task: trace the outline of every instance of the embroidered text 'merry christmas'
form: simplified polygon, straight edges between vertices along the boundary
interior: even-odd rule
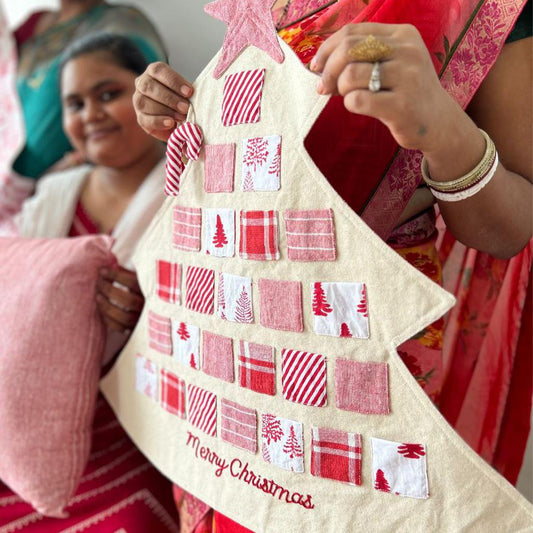
[[[230,462],[207,447],[202,445],[199,437],[187,430],[187,438],[186,445],[193,449],[195,457],[211,464],[216,468],[215,473],[215,477],[221,477],[227,470],[230,476],[258,489],[282,502],[299,505],[306,509],[314,509],[314,505],[310,494],[303,495],[297,492],[292,492],[277,483],[272,479],[265,478],[249,469],[248,463],[237,458],[233,458]]]

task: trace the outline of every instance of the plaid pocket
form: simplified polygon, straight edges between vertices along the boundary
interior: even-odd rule
[[[315,476],[341,481],[354,485],[361,485],[361,470],[362,460],[361,435],[328,428],[324,428],[312,427],[311,464],[311,474]]]
[[[164,369],[161,369],[161,405],[166,411],[183,419],[185,418],[185,382],[176,375]]]
[[[241,211],[240,222],[240,254],[241,258],[262,261],[279,259],[278,236],[278,228],[277,215],[275,211]]]
[[[271,395],[275,395],[275,375],[274,350],[272,347],[243,341],[240,341],[239,365],[239,382],[241,386],[252,390],[256,392]]]
[[[159,298],[167,302],[175,304],[180,304],[181,300],[181,265],[161,260],[157,260],[156,268],[157,272],[157,294]]]

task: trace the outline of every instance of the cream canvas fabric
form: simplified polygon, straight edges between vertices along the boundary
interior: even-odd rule
[[[398,357],[396,347],[445,313],[453,304],[453,298],[409,265],[374,234],[337,195],[303,149],[303,140],[328,100],[316,93],[317,78],[303,67],[287,46],[280,42],[286,58],[281,65],[253,46],[246,49],[219,80],[213,79],[214,59],[196,81],[190,121],[202,127],[205,145],[236,143],[234,192],[208,193],[204,191],[205,150],[198,162],[190,162],[182,175],[180,195],[167,198],[140,244],[135,261],[146,303],[141,319],[113,370],[104,379],[101,387],[125,428],[145,455],[174,482],[239,523],[255,531],[283,532],[396,531],[533,531],[533,517],[531,506],[516,490],[472,452],[443,419]],[[151,348],[148,336],[149,312],[169,318],[233,340],[235,382],[218,379]],[[315,282],[355,282],[360,295],[364,284],[368,309],[368,338],[354,338],[316,334],[312,304]],[[211,209],[235,208],[236,250],[235,257],[216,257],[205,253],[205,242],[199,252],[184,252],[173,247],[173,209],[177,206]],[[185,420],[164,410],[151,389],[145,394],[135,388],[138,355],[155,365],[206,391],[206,402],[216,402],[216,436],[206,420],[202,431],[192,424],[189,405]],[[335,227],[336,259],[332,261],[288,261],[285,210],[332,209]],[[311,428],[328,428],[361,436],[362,461],[360,486],[311,475],[311,437],[321,433]],[[221,122],[224,76],[258,68],[265,68],[260,122],[224,127]],[[325,358],[327,400],[308,405],[283,398],[282,357],[290,355],[282,350],[304,351],[325,356],[316,360],[322,370]],[[280,135],[282,154],[279,190],[261,191],[242,190],[242,139]],[[242,260],[238,253],[241,234],[238,230],[241,210],[275,210],[277,214],[280,259],[266,261]],[[303,332],[292,326],[290,331],[262,327],[260,279],[292,282],[284,293],[297,295],[295,282],[301,282]],[[238,362],[241,341],[274,347],[275,395],[260,393],[239,385]],[[254,323],[238,323],[221,319],[216,312],[220,272],[251,278]],[[370,363],[365,369],[388,367],[377,381],[390,391],[367,406],[379,415],[353,411],[342,391],[351,394],[350,381],[336,383],[353,362]],[[215,313],[205,314],[192,311],[185,306],[185,278],[188,265],[215,270]],[[375,490],[376,474],[372,461],[386,457],[392,442],[404,450],[397,479],[388,479],[389,487],[406,487],[412,498]],[[156,295],[156,261],[178,262],[182,269],[182,304],[169,304]],[[237,447],[223,439],[222,422],[232,409],[231,401],[240,405],[242,416],[253,421],[253,412],[257,411],[257,428],[250,433],[252,446]],[[264,415],[274,415],[295,451],[304,450],[284,460],[275,440],[261,438]],[[427,465],[427,483],[424,463],[417,463],[418,482],[411,484],[402,465],[417,454],[401,443],[422,443]],[[358,436],[348,436],[356,444]]]

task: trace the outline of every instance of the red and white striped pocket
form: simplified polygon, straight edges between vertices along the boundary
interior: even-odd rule
[[[175,206],[173,210],[173,243],[176,248],[186,251],[199,251],[201,246],[201,234],[202,212],[200,208],[190,208],[179,206]]]
[[[226,399],[222,399],[221,404],[221,439],[241,449],[256,453],[257,449],[257,413],[254,409],[250,409],[241,405]]]
[[[148,313],[148,327],[149,347],[161,353],[168,355],[172,355],[171,319],[170,318],[162,316],[150,310]]]
[[[333,212],[330,208],[321,210],[288,210],[284,212],[284,218],[286,226],[286,230],[288,251],[288,258],[292,261],[334,261],[336,258],[336,250],[334,226]]]
[[[156,265],[157,273],[157,294],[159,298],[167,302],[175,304],[180,304],[181,300],[181,265],[163,260],[158,260]]]
[[[186,308],[204,314],[213,314],[214,310],[214,271],[207,268],[188,266],[186,276]]]
[[[188,417],[191,424],[208,435],[212,436],[216,436],[217,422],[217,399],[216,395],[200,387],[192,385],[188,385],[187,391],[188,411]]]
[[[183,419],[185,418],[185,382],[176,375],[164,369],[161,369],[161,405],[166,411]]]
[[[240,72],[226,76],[223,90],[222,111],[222,122],[224,126],[230,126],[241,124],[257,123],[260,119],[261,107],[261,100],[265,74],[265,69],[256,69],[254,70]]]
[[[283,349],[281,353],[282,377],[283,396],[288,400],[293,402],[316,407],[322,407],[326,405],[327,401],[326,378],[326,357],[320,354],[287,349]]]

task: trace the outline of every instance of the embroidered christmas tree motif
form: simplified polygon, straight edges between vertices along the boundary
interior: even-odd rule
[[[280,189],[281,161],[281,138],[278,134],[270,136],[244,139],[242,149],[243,156],[242,159],[242,191],[276,191]]]
[[[398,453],[402,455],[406,458],[413,459],[418,459],[425,455],[425,450],[423,445],[419,444],[409,444],[405,443],[398,447]]]
[[[235,211],[232,209],[205,209],[204,212],[205,221],[204,248],[207,254],[217,257],[233,257],[235,252]]]
[[[136,355],[136,365],[135,386],[136,390],[156,401],[158,401],[158,370],[155,364],[151,361],[138,354]]]
[[[398,495],[421,499],[425,499],[429,497],[425,446],[421,444],[407,444],[372,438],[372,472],[375,489]]]
[[[341,325],[340,335],[338,336],[342,337],[351,338],[352,336],[351,332],[347,324],[343,322]]]
[[[356,282],[316,282],[312,285],[313,293],[313,299],[312,304],[314,316],[314,329],[317,334],[340,337],[342,333],[349,331],[354,338],[369,338],[369,326],[365,284]]]
[[[262,417],[262,436],[268,446],[271,442],[276,442],[280,441],[284,434],[281,424],[279,419],[273,415],[269,414],[264,414]]]
[[[252,305],[248,294],[243,286],[240,294],[236,302],[235,311],[235,321],[242,323],[253,323],[253,318]]]
[[[224,229],[220,216],[221,215],[216,215],[216,230],[215,234],[213,238],[213,243],[216,248],[221,248],[228,243],[228,241]]]
[[[191,324],[187,324],[182,321],[172,319],[173,340],[174,350],[173,355],[176,360],[183,365],[196,369],[200,369],[200,357],[199,342],[200,332],[198,327]]]
[[[378,469],[376,473],[374,488],[381,491],[391,493],[390,489],[389,484],[386,478],[385,477],[384,472],[380,469]]]
[[[312,305],[313,309],[314,316],[326,316],[333,311],[331,307],[328,303],[322,285],[319,281],[314,284],[313,297],[313,301]]]
[[[273,174],[278,177],[281,175],[281,143],[279,143],[276,147],[275,155],[273,157],[268,170],[269,174]]]
[[[296,438],[293,425],[290,425],[289,435],[283,447],[283,451],[292,459],[303,456],[303,452],[297,438]]]
[[[189,339],[190,335],[184,322],[180,322],[179,326],[177,330],[177,335],[178,335],[180,339],[185,341]]]
[[[303,464],[304,456],[302,425],[300,422],[275,416],[271,414],[262,414],[262,441],[263,459],[268,462],[286,470],[297,472],[303,472],[304,468]]]
[[[252,286],[250,278],[225,273],[221,273],[219,277],[219,297],[217,314],[220,317],[233,322],[250,323],[254,323],[254,317],[252,303]]]
[[[357,312],[364,316],[364,317],[368,317],[367,299],[366,294],[366,287],[363,283],[361,299],[357,307]]]

